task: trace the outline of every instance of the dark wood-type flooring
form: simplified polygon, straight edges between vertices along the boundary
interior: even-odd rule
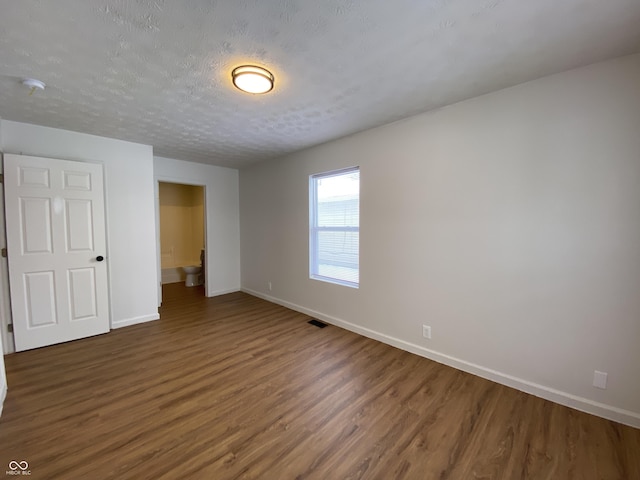
[[[436,363],[333,326],[322,329],[307,324],[309,317],[239,292],[207,300],[200,289],[174,284],[166,286],[161,320],[116,330],[109,334],[6,356],[9,391],[0,422],[0,477],[10,461],[28,461],[32,479],[263,479],[267,480],[310,479],[334,480],[351,479],[551,479],[640,479],[640,431],[558,405]]]

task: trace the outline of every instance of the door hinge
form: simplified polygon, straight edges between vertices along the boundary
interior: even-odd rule
[[[0,257],[7,258],[8,254],[7,252],[7,248],[3,248],[0,250],[0,254],[2,256]]]
[[[4,174],[0,173],[0,184],[3,184],[4,182]]]
[[[9,333],[13,333],[13,324],[11,323],[7,325],[7,328]]]

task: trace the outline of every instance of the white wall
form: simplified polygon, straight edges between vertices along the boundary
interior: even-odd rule
[[[3,152],[98,163],[104,164],[108,252],[107,256],[110,286],[110,306],[111,324],[113,328],[129,325],[159,318],[157,308],[156,232],[155,217],[152,147],[144,145],[57,129],[1,120]]]
[[[6,333],[7,317],[7,312],[4,295],[6,278],[6,259],[2,258],[0,261],[0,327]],[[7,391],[7,386],[6,371],[4,361],[4,353],[7,349],[3,346],[7,341],[7,335],[0,335],[2,339],[0,342],[0,415],[2,414],[3,406]],[[0,186],[0,248],[5,248],[4,219],[4,193],[3,186]],[[0,158],[2,155],[3,150],[2,143],[2,121],[0,118]],[[2,164],[0,161],[0,170],[2,170]]]
[[[640,427],[640,67],[639,54],[544,78],[336,141],[280,159],[244,169],[240,172],[242,281],[243,289],[416,353],[586,411]],[[361,286],[357,290],[308,279],[308,175],[354,165],[361,166]],[[608,390],[598,390],[591,386],[595,369],[609,373]],[[432,326],[432,341],[421,337],[421,324]]]
[[[205,267],[207,296],[215,296],[240,290],[240,252],[238,170],[159,157],[154,157],[154,168],[156,184],[161,181],[205,186],[206,244],[206,262]],[[157,263],[158,272],[160,267],[158,258]]]

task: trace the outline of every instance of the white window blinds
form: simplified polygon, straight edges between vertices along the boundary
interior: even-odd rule
[[[313,175],[310,178],[310,278],[327,281],[358,288],[359,282],[359,188],[360,184],[359,167]]]

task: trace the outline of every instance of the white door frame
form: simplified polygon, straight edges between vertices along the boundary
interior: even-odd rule
[[[8,330],[8,325],[12,323],[12,316],[10,306],[10,300],[8,262],[7,258],[0,257],[0,327],[1,331],[0,335],[2,342],[4,354],[15,352],[15,346],[13,336]],[[4,184],[0,183],[0,248],[6,248],[6,229],[4,203]],[[4,165],[2,155],[0,155],[0,172],[3,172]]]
[[[162,278],[161,257],[160,234],[160,210],[159,183],[170,183],[202,187],[204,191],[203,202],[203,210],[205,257],[203,262],[205,266],[205,296],[207,296],[207,287],[210,277],[210,269],[206,268],[207,264],[207,259],[209,254],[207,246],[208,244],[207,240],[209,236],[209,224],[207,210],[207,204],[209,192],[206,184],[187,179],[165,176],[154,176],[155,184],[155,204],[156,226],[156,239],[158,291],[158,308],[162,303]]]

